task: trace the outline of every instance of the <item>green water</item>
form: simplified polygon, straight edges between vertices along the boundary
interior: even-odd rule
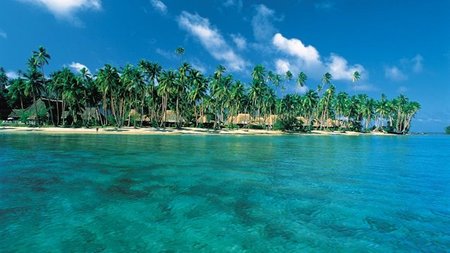
[[[450,138],[443,136],[362,137],[328,136],[277,136],[155,136],[8,134],[0,133],[0,252],[418,252],[449,252],[450,246]]]

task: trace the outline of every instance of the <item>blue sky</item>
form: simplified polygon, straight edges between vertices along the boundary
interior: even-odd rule
[[[102,0],[1,0],[0,5],[0,64],[12,78],[17,70],[26,68],[25,64],[32,51],[42,44],[53,57],[46,69],[49,73],[64,66],[75,68],[86,66],[93,72],[106,63],[122,66],[128,63],[136,64],[142,58],[158,62],[166,68],[175,68],[183,59],[189,61],[192,65],[208,74],[212,73],[218,64],[224,65],[235,78],[248,81],[252,66],[262,63],[267,69],[282,72],[288,69],[295,74],[302,70],[308,74],[307,87],[316,88],[322,74],[328,71],[332,74],[338,90],[354,94],[364,92],[377,99],[383,92],[391,98],[401,93],[422,104],[422,108],[413,122],[412,131],[443,131],[443,127],[450,124],[450,1],[442,0],[431,1],[349,0],[287,0],[283,1],[205,0],[132,0],[124,1]],[[362,80],[352,84],[350,74],[355,70],[362,72]],[[182,60],[174,54],[176,47],[184,47],[186,51]],[[290,83],[290,89],[305,93],[306,88],[300,89]]]

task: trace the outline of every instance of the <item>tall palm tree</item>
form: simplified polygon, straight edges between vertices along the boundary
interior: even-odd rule
[[[8,76],[7,76],[5,71],[3,67],[0,67],[0,96],[1,94],[5,89],[8,83]]]
[[[369,128],[369,125],[375,109],[375,100],[371,98],[368,98],[365,100],[365,104],[363,104],[362,113],[363,116],[365,121],[365,128],[366,132]]]
[[[375,106],[376,119],[375,128],[378,129],[383,127],[383,122],[388,114],[390,113],[390,102],[387,98],[385,94],[382,94],[381,96],[381,100],[377,101],[376,105]]]
[[[235,81],[231,87],[230,92],[230,109],[231,123],[233,123],[234,122],[233,117],[239,113],[239,109],[240,109],[242,105],[242,101],[244,97],[245,91],[244,84],[239,81]]]
[[[304,87],[306,84],[307,76],[304,72],[300,72],[297,78],[297,85],[301,87]]]
[[[292,72],[289,70],[287,72],[286,70],[285,77],[288,82],[292,80],[293,76]]]
[[[330,116],[331,106],[331,104],[334,98],[335,90],[335,86],[331,84],[332,83],[328,81],[328,82],[330,85],[328,89],[326,90],[324,95],[321,100],[321,106],[322,104],[321,112],[322,110],[322,115],[320,118],[320,128],[324,129],[323,128],[325,124],[326,125],[328,120]]]
[[[311,127],[312,122],[314,117],[315,111],[319,100],[319,96],[317,92],[313,90],[309,90],[305,95],[303,101],[303,106],[307,116],[308,122],[308,127]]]
[[[116,68],[108,64],[104,64],[106,65],[98,71],[95,81],[102,95],[102,102],[103,112],[105,115],[105,120],[104,125],[108,125],[108,118],[109,114],[108,109],[108,96],[109,98],[109,104],[113,115],[116,120],[117,124],[117,118],[115,112],[115,108],[114,99],[115,93],[114,89],[118,86],[119,80],[119,74]]]
[[[35,120],[35,124],[39,125],[40,123],[40,118],[38,113],[37,102],[36,104],[37,98],[39,98],[44,88],[45,80],[44,76],[43,75],[38,69],[37,61],[36,61],[34,57],[31,57],[28,61],[28,69],[26,75],[25,73],[26,83],[26,87],[25,91],[26,95],[31,95],[33,99],[33,103],[35,108],[36,119]]]
[[[145,80],[147,83],[147,89],[146,95],[148,100],[148,110],[150,114],[151,121],[158,121],[158,111],[157,106],[158,108],[158,101],[157,86],[156,86],[159,82],[159,77],[163,68],[157,63],[150,62],[142,59],[139,63],[139,67],[143,73]]]
[[[26,80],[22,78],[23,77],[19,75],[17,78],[12,80],[10,85],[8,89],[8,93],[7,93],[9,100],[13,102],[10,104],[14,104],[17,100],[18,101],[20,102],[20,106],[23,111],[24,107],[24,100],[26,97]]]
[[[206,93],[207,89],[207,81],[206,79],[201,72],[195,69],[191,69],[191,72],[189,76],[189,82],[191,85],[190,90],[188,95],[192,106],[193,106],[194,110],[195,126],[198,127],[197,102],[198,104],[201,99],[203,99]],[[200,108],[200,113],[202,117],[203,115],[203,109],[201,109]],[[201,104],[201,108],[204,106],[202,105]]]
[[[182,56],[184,55],[185,51],[186,50],[182,47],[177,47],[175,51],[177,55],[181,57]]]
[[[187,63],[183,63],[181,67],[178,69],[178,73],[176,82],[174,82],[173,91],[173,92],[175,96],[176,103],[175,101],[176,111],[176,124],[177,128],[181,128],[180,115],[180,101],[184,96],[188,83],[189,73],[191,69],[191,66]]]
[[[177,77],[176,72],[172,70],[167,70],[169,71],[163,71],[160,75],[160,81],[158,87],[158,93],[162,98],[161,111],[162,115],[161,117],[160,126],[163,127],[165,126],[166,114],[168,104],[168,100],[173,88],[175,82]]]
[[[265,68],[261,65],[256,65],[253,70],[252,73],[252,84],[250,88],[250,97],[253,103],[253,108],[254,114],[257,118],[261,116],[261,108],[264,96],[264,94],[266,91],[267,86],[266,79],[266,72]]]
[[[352,82],[354,82],[358,81],[361,77],[360,73],[358,71],[354,71],[352,75]]]
[[[127,64],[123,70],[120,77],[121,83],[124,87],[123,94],[120,98],[119,117],[123,123],[125,117],[128,115],[128,127],[131,123],[131,109],[138,110],[136,109],[140,108],[140,123],[142,126],[143,116],[144,98],[146,89],[144,79],[139,69],[129,64]],[[134,127],[136,127],[136,123],[134,120]]]
[[[348,122],[348,118],[343,115],[346,115],[349,109],[349,97],[347,93],[343,92],[339,92],[336,97],[336,103],[335,107],[336,111],[336,118],[338,121],[340,126],[342,126],[341,122]],[[345,127],[346,127],[345,123],[344,126]]]

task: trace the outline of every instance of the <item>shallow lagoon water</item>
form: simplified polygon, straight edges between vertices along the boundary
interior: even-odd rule
[[[450,138],[445,136],[184,136],[85,135],[17,134],[0,133],[0,252],[263,252],[447,252],[450,247]]]

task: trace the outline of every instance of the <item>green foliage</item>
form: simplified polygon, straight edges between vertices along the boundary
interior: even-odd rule
[[[142,60],[135,66],[128,64],[123,67],[106,64],[95,73],[91,74],[86,68],[76,73],[67,68],[51,73],[48,79],[44,73],[44,66],[48,64],[50,56],[42,46],[28,60],[28,69],[16,79],[8,80],[8,103],[13,108],[24,108],[28,113],[20,118],[24,121],[36,114],[38,123],[42,120],[55,125],[85,126],[96,125],[121,127],[125,124],[136,126],[149,125],[156,127],[163,127],[169,125],[179,127],[187,126],[220,128],[225,126],[232,129],[237,128],[236,124],[240,126],[255,129],[273,129],[287,131],[324,130],[385,131],[402,134],[408,133],[413,118],[420,108],[420,104],[402,96],[392,99],[382,95],[380,100],[376,100],[364,94],[352,95],[342,92],[338,92],[333,84],[333,76],[329,73],[324,74],[317,89],[310,89],[304,94],[295,93],[285,94],[285,87],[312,87],[305,72],[295,73],[287,71],[285,75],[277,74],[261,65],[256,65],[251,73],[251,80],[246,84],[234,79],[223,66],[218,66],[212,75],[206,76],[188,63],[183,63],[176,69],[163,69],[159,64]],[[40,100],[41,96],[52,100],[54,104],[58,104],[51,113],[39,112],[35,103],[31,111],[29,105],[36,101]],[[351,81],[356,82],[361,78],[361,74],[355,70]],[[176,53],[182,57],[185,48],[177,48]],[[5,80],[4,75],[0,74],[0,86],[4,86]],[[89,111],[88,117],[82,117],[85,111]],[[208,119],[198,120],[208,114]],[[130,117],[132,110],[135,114]]]
[[[280,117],[280,119],[277,119],[273,127],[274,130],[289,131],[301,131],[304,129],[303,128],[300,123],[295,117],[289,116],[287,117]]]
[[[249,129],[262,130],[264,129],[264,126],[263,125],[251,124],[248,126]]]
[[[450,126],[447,126],[445,129],[445,133],[448,134],[450,134]]]

